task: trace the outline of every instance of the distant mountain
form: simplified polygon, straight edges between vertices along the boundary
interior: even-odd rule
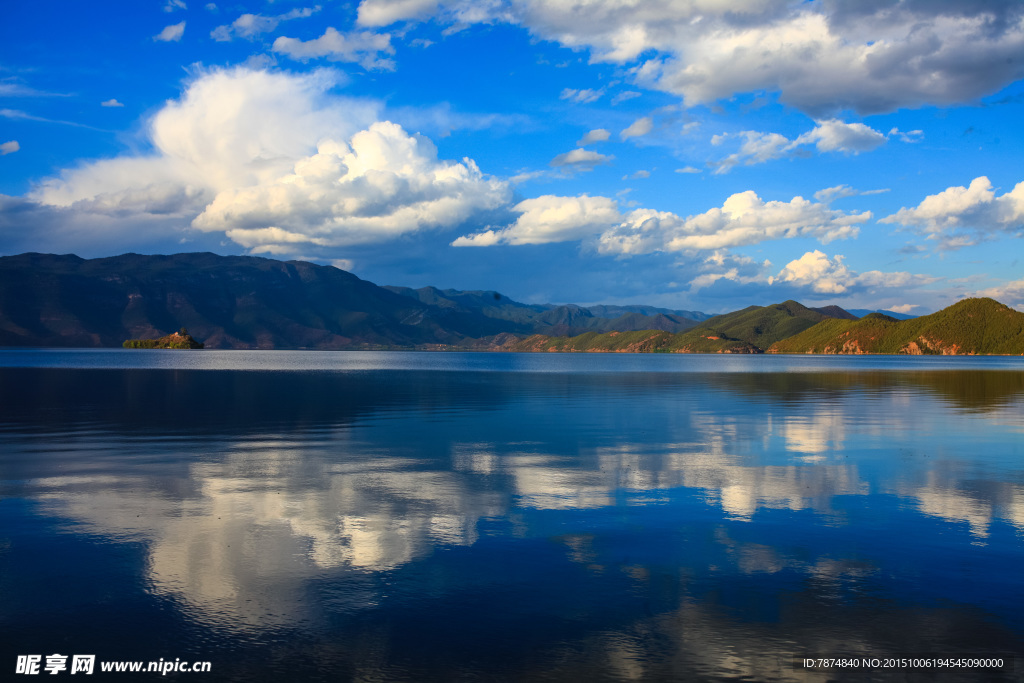
[[[510,323],[506,331],[527,334],[542,334],[552,336],[573,336],[588,332],[633,331],[651,329],[678,332],[693,328],[702,320],[711,316],[697,311],[680,311],[644,306],[603,306],[583,307],[575,305],[523,304],[493,291],[462,291],[450,289],[442,290],[432,287],[415,289],[403,287],[385,286],[388,290],[433,306],[470,313],[471,312]]]
[[[505,349],[521,351],[592,351],[641,352],[646,351],[696,353],[761,353],[773,343],[809,328],[822,320],[831,319],[826,314],[806,307],[793,300],[769,306],[751,306],[742,310],[709,318],[690,330],[676,334],[652,331],[629,333],[610,332],[605,334],[589,333],[573,337],[547,337],[540,335],[505,343]],[[827,307],[831,311],[840,314],[846,312],[837,307]]]
[[[917,316],[894,312],[889,310],[879,309],[848,309],[849,313],[853,314],[857,318],[862,318],[872,313],[880,313],[896,319],[903,320],[913,319],[919,316]]]
[[[744,309],[710,318],[696,312],[637,306],[532,305],[514,301],[496,292],[380,287],[336,268],[303,262],[203,253],[151,256],[131,254],[88,261],[73,255],[32,254],[0,257],[0,346],[120,347],[126,339],[158,340],[185,326],[207,348],[265,348],[356,349],[374,348],[471,349],[526,351],[608,351],[722,353],[817,353],[1024,354],[1024,315],[990,299],[967,299],[934,314],[903,320],[877,312],[858,319],[837,305],[812,309],[794,301]],[[700,323],[681,314],[704,316]]]
[[[612,318],[629,313],[637,313],[647,316],[656,316],[660,314],[685,318],[699,322],[713,317],[713,315],[698,311],[659,308],[651,306],[637,305],[597,305],[587,307],[590,312],[599,317]]]
[[[0,258],[0,346],[120,347],[125,339],[161,337],[184,326],[208,348],[365,348],[460,343],[469,338],[506,331],[498,321],[434,307],[395,294],[337,268],[296,261],[284,262],[262,258],[195,253],[166,256],[125,255],[88,261],[72,255],[27,254]]]
[[[858,354],[862,353],[951,355],[956,354],[1024,354],[1024,314],[988,298],[974,298],[961,301],[933,314],[902,321],[880,313],[872,313],[856,321],[830,320],[824,321],[770,347],[769,352],[791,353]]]
[[[854,320],[864,316],[857,315],[838,306],[833,305],[822,307],[815,307],[810,309],[820,313],[821,313],[831,318]]]
[[[463,347],[478,338],[512,334],[526,336],[540,330],[556,335],[591,330],[688,329],[698,323],[669,312],[649,315],[630,311],[609,319],[580,306],[532,306],[512,301],[495,292],[459,292],[454,290],[383,288],[333,267],[302,262],[204,253],[151,256],[133,254],[88,260],[72,255],[25,254],[0,258],[0,346],[120,347],[125,339],[158,339],[184,326],[208,348],[404,348]]]

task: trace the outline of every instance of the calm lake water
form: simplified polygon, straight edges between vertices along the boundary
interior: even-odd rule
[[[963,358],[484,354],[321,352],[3,350],[0,361],[0,679],[34,680],[14,673],[19,656],[94,654],[97,660],[210,661],[211,673],[108,675],[111,680],[363,681],[1024,680],[1024,358]],[[799,661],[818,658],[1003,657],[1004,668],[989,670],[804,669]]]

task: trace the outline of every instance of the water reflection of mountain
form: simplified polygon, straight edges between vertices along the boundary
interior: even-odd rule
[[[863,392],[869,396],[902,388],[927,391],[960,410],[985,412],[1001,410],[1020,401],[1024,393],[1024,372],[981,370],[944,370],[922,371],[901,370],[896,372],[876,371],[842,372],[735,373],[718,375],[714,381],[725,390],[756,400],[803,403],[816,399],[826,400],[838,397],[852,390]]]

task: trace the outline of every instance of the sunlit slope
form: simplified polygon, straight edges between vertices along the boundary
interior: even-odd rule
[[[990,298],[973,298],[963,300],[936,313],[909,320],[898,320],[876,313],[856,321],[838,320],[825,320],[792,337],[776,342],[767,351],[774,353],[817,353],[828,354],[859,353],[932,355],[1006,354],[1015,355],[1024,354],[1024,315]]]

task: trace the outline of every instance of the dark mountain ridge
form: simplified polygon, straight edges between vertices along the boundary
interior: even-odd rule
[[[581,306],[525,305],[493,292],[459,292],[455,290],[383,288],[336,268],[304,262],[200,253],[151,256],[132,254],[89,260],[75,256],[30,253],[0,258],[0,346],[117,347],[126,339],[155,339],[185,326],[209,348],[399,348],[464,345],[470,340],[504,334],[529,335],[541,330],[557,334],[593,330],[652,328],[676,330],[692,328],[697,322],[670,314],[644,315],[630,312],[613,319],[601,317]]]
[[[197,253],[162,256],[125,255],[88,261],[72,255],[27,254],[0,258],[0,346],[119,346],[127,338],[156,338],[185,326],[209,348],[309,348],[334,349],[459,342],[465,338],[504,331],[499,326],[416,302],[383,289],[337,268],[296,261],[283,262],[264,258]]]
[[[405,287],[385,286],[384,288],[433,306],[478,313],[486,317],[509,322],[510,326],[506,331],[521,334],[543,334],[553,336],[573,336],[587,332],[632,331],[650,329],[678,332],[689,329],[711,316],[700,312],[665,309],[648,306],[619,306],[605,305],[586,307],[570,304],[526,304],[514,301],[495,291],[465,291],[427,287],[415,289]]]

